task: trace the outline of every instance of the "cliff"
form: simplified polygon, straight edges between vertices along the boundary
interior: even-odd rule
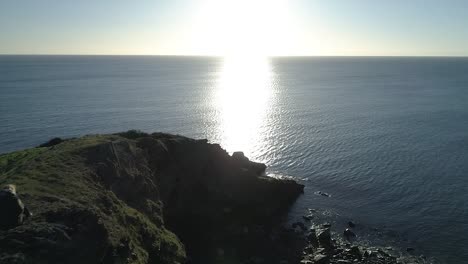
[[[159,133],[147,134],[134,131],[119,134],[89,136],[64,141],[56,139],[36,148],[0,155],[0,184],[16,184],[19,196],[33,214],[24,224],[12,229],[0,232],[0,263],[221,263],[239,263],[255,254],[259,259],[277,261],[275,252],[293,256],[296,252],[281,252],[282,248],[278,243],[270,243],[275,227],[288,208],[303,190],[303,186],[288,180],[279,180],[264,176],[265,165],[250,161],[240,153],[231,156],[218,145],[185,137]]]

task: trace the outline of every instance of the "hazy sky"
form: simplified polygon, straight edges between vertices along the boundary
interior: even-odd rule
[[[0,0],[0,54],[165,54],[198,55],[252,54],[269,55],[433,55],[468,56],[468,1],[464,0],[266,0],[56,0]]]

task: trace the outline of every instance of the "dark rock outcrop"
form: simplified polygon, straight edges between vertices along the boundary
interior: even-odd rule
[[[348,240],[352,239],[356,237],[356,234],[351,230],[352,229],[346,228],[343,233],[343,236]]]
[[[410,263],[418,264],[427,263],[424,257],[415,257],[396,252],[392,250],[387,250],[381,247],[372,247],[367,245],[353,244],[349,243],[349,241],[340,239],[340,237],[332,238],[337,234],[330,232],[331,224],[324,224],[320,225],[314,224],[306,235],[308,244],[303,248],[303,257],[300,263],[319,263],[342,264],[350,263],[365,264],[387,264]]]
[[[149,168],[157,172],[157,184],[165,187],[160,189],[161,201],[165,204],[164,213],[167,225],[185,242],[190,256],[198,262],[218,262],[220,257],[234,259],[242,255],[249,256],[255,248],[256,255],[262,255],[262,250],[268,250],[268,230],[279,221],[281,216],[303,190],[303,186],[289,180],[279,180],[264,176],[266,165],[249,161],[242,153],[236,152],[231,156],[217,144],[209,144],[203,140],[194,140],[182,137],[172,137],[162,134],[156,134],[151,137],[137,139],[137,146],[149,153],[166,153],[167,160],[160,160],[161,155],[148,155]],[[219,256],[218,252],[224,252],[223,256]]]
[[[187,261],[194,263],[218,263],[220,259],[227,259],[239,263],[254,257],[270,263],[279,262],[279,255],[289,260],[288,254],[292,254],[285,245],[295,243],[291,232],[278,228],[284,214],[292,203],[303,191],[303,186],[289,180],[280,180],[264,176],[265,165],[249,161],[243,154],[238,153],[231,156],[217,144],[210,144],[205,140],[197,140],[162,133],[146,134],[135,130],[115,135],[91,136],[49,144],[43,147],[4,155],[0,155],[0,183],[16,183],[22,191],[23,199],[35,213],[33,217],[20,226],[0,233],[0,260],[4,263],[183,263]]]
[[[0,208],[1,212],[0,221],[0,230],[7,230],[13,228],[22,224],[24,220],[28,218],[30,214],[29,210],[24,205],[19,197],[16,192],[16,187],[10,184],[6,184],[0,191]]]
[[[63,138],[55,137],[44,143],[39,145],[38,147],[51,147],[59,144],[63,142],[65,140],[61,139]]]
[[[316,235],[320,246],[328,250],[332,249],[333,245],[332,246],[331,234],[330,230],[327,226],[326,228],[323,228],[316,230]]]

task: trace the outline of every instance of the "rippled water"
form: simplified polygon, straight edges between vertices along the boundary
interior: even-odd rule
[[[171,132],[218,142],[230,151],[242,150],[253,159],[267,163],[271,173],[304,179],[307,191],[293,208],[292,217],[298,217],[309,207],[324,210],[337,225],[351,219],[358,223],[362,234],[372,240],[394,240],[417,249],[416,254],[427,254],[449,263],[466,263],[468,254],[468,59],[453,58],[244,58],[162,57],[0,56],[0,152],[7,152],[37,145],[54,136],[69,137],[95,133],[115,132],[130,129]],[[312,194],[318,190],[332,194],[329,198]]]

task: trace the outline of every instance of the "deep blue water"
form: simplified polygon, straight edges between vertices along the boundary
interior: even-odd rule
[[[291,176],[304,181],[307,190],[292,210],[291,218],[299,217],[308,208],[318,208],[339,228],[349,219],[358,223],[357,233],[366,239],[416,248],[416,254],[426,254],[448,263],[468,263],[468,59],[458,58],[313,58],[231,59],[196,57],[110,57],[88,56],[0,56],[0,153],[36,146],[55,136],[66,137],[135,129],[176,133],[220,143],[230,151],[244,150],[252,159],[265,162],[271,174]],[[313,195],[318,190],[332,194],[329,198]]]

